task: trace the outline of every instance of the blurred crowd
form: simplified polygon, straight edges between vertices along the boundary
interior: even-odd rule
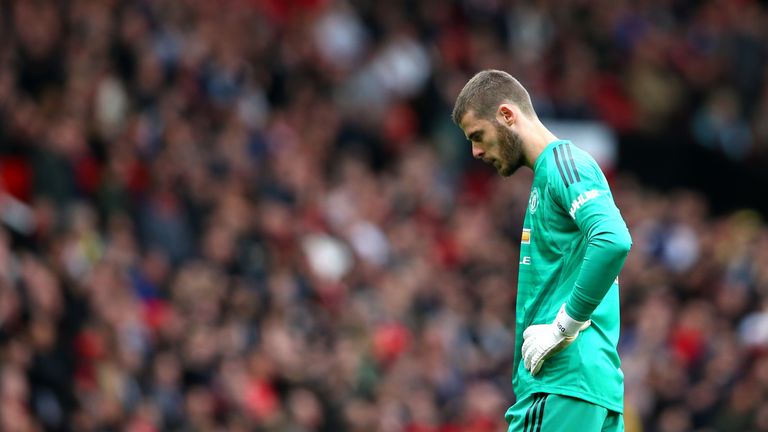
[[[490,67],[511,71],[530,89],[542,117],[600,120],[620,132],[637,131],[654,136],[686,124],[699,142],[735,159],[765,152],[768,112],[765,58],[766,8],[756,1],[578,1],[426,0],[422,1],[250,0],[0,0],[0,430],[7,432],[58,431],[282,431],[481,432],[506,430],[502,415],[515,398],[511,387],[514,311],[519,237],[531,179],[529,170],[503,180],[472,160],[467,142],[448,116],[455,96],[472,73]],[[609,173],[617,201],[633,234],[634,246],[621,277],[623,327],[620,347],[626,379],[627,431],[768,431],[768,246],[768,228],[758,214],[747,210],[714,217],[705,195],[686,190],[653,192],[621,172]]]

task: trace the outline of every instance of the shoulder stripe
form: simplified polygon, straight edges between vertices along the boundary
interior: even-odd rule
[[[553,148],[553,152],[555,156],[555,160],[558,170],[563,181],[567,188],[568,186],[569,188],[569,183],[566,178],[562,169],[559,156],[558,147]]]
[[[564,144],[557,147],[560,151],[560,156],[561,162],[566,173],[569,181],[569,184],[573,184],[574,182],[573,176],[572,176],[570,168],[566,159],[566,153]]]
[[[541,432],[541,427],[542,429],[544,411],[546,400],[549,394],[545,394],[541,400],[540,404],[539,405],[539,412],[538,425],[535,432]]]
[[[570,147],[570,144],[566,144],[565,146],[568,153],[569,162],[575,176],[576,180],[576,182],[580,182],[580,177],[576,167]]]

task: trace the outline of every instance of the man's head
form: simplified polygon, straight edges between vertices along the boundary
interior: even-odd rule
[[[453,121],[463,129],[467,137],[471,141],[473,156],[492,164],[502,176],[509,176],[525,163],[523,152],[523,140],[521,136],[522,127],[536,118],[528,92],[516,79],[506,72],[495,70],[486,70],[477,74],[467,82],[457,98],[452,115]]]

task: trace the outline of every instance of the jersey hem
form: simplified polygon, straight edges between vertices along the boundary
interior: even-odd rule
[[[593,404],[598,405],[612,411],[617,412],[623,415],[624,413],[624,409],[623,405],[616,405],[604,399],[596,397],[592,395],[581,393],[568,388],[553,386],[539,386],[533,391],[529,391],[517,398],[521,399],[535,393],[546,393],[577,398]]]

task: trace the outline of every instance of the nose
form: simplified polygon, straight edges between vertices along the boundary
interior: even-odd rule
[[[472,147],[472,154],[474,158],[482,158],[482,157],[484,154],[484,150],[474,145]]]

